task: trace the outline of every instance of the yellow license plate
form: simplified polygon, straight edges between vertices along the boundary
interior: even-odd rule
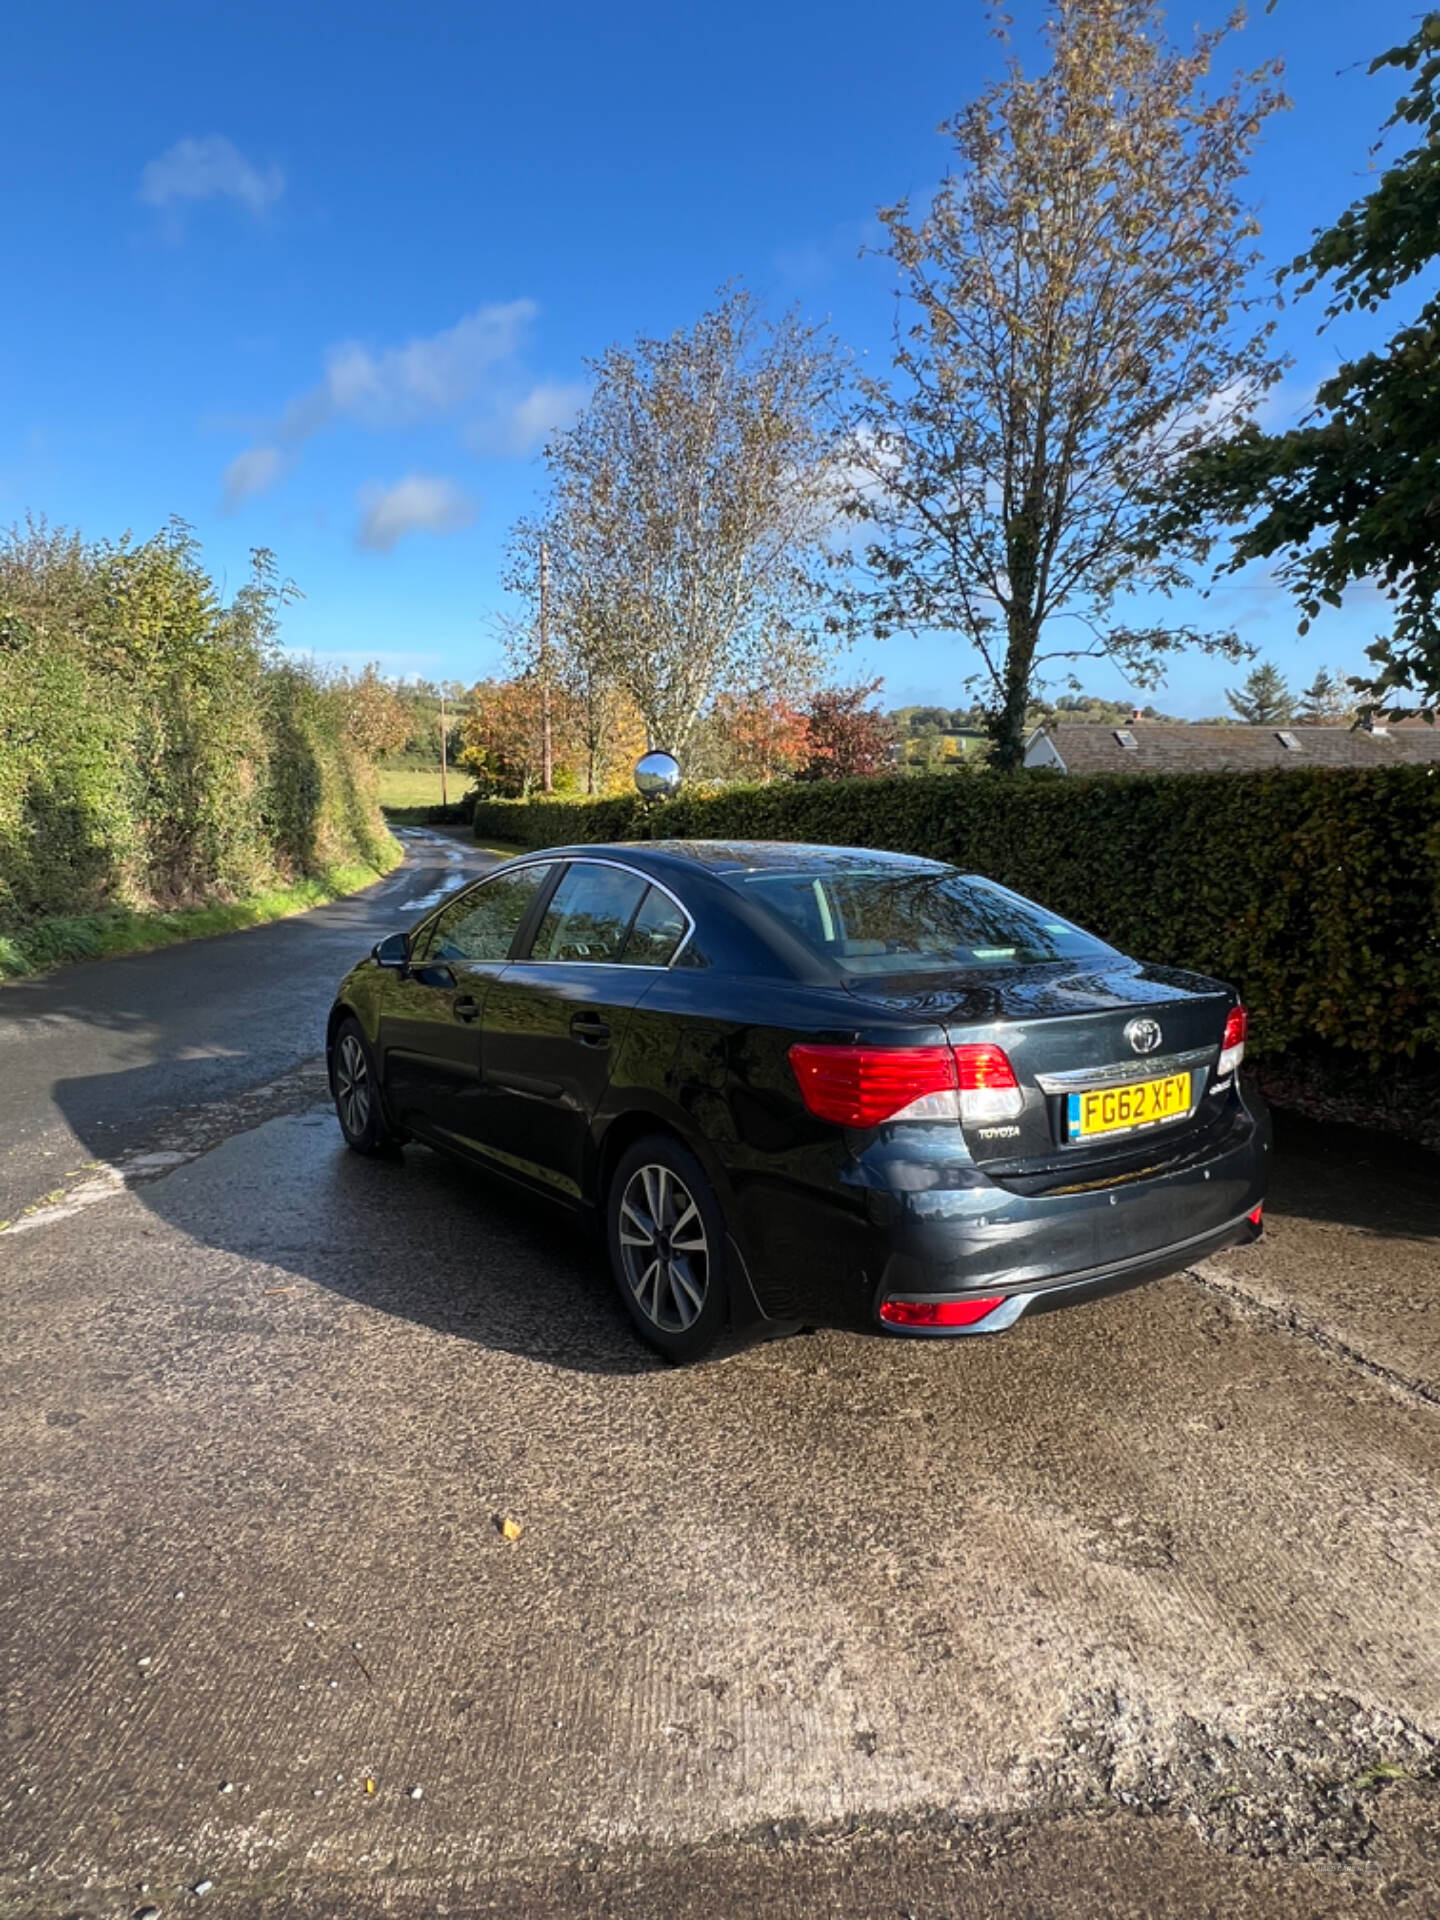
[[[1153,1080],[1068,1095],[1067,1136],[1071,1139],[1127,1130],[1186,1115],[1191,1107],[1191,1077],[1188,1072]]]

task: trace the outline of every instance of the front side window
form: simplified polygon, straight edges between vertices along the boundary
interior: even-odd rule
[[[856,975],[1036,964],[1059,960],[1092,961],[1114,953],[1103,942],[997,884],[945,867],[814,873],[763,871],[736,874],[725,878],[786,925],[788,930],[845,972]]]
[[[494,875],[466,893],[437,917],[425,957],[428,962],[504,961],[536,895],[553,868],[550,863],[541,863]]]
[[[579,860],[569,867],[548,903],[529,955],[536,960],[602,963],[619,963],[638,906],[649,885],[643,877],[624,869]]]

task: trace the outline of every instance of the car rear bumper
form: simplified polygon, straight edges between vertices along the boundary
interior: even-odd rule
[[[1269,1175],[1270,1123],[1264,1105],[1238,1102],[1225,1124],[1162,1164],[1108,1180],[1096,1178],[1044,1192],[1022,1192],[955,1151],[940,1128],[898,1130],[854,1156],[829,1192],[816,1183],[768,1181],[751,1185],[742,1202],[743,1239],[760,1311],[768,1318],[926,1335],[999,1331],[1025,1314],[1065,1305],[1172,1273],[1224,1246],[1256,1237],[1249,1216],[1263,1203]],[[969,1327],[891,1326],[880,1320],[881,1303],[896,1299],[951,1302],[996,1299],[1004,1305]]]
[[[997,1304],[982,1317],[968,1324],[952,1326],[892,1325],[881,1319],[881,1308],[888,1299],[939,1305],[975,1302],[977,1291],[924,1293],[916,1288],[914,1263],[902,1255],[891,1256],[876,1293],[875,1318],[886,1333],[909,1338],[948,1338],[1002,1332],[1026,1315],[1082,1303],[1166,1277],[1232,1245],[1249,1243],[1259,1238],[1264,1228],[1249,1212],[1223,1226],[1166,1247],[1107,1264],[1087,1272],[1059,1276],[1020,1290],[1004,1291],[987,1287],[979,1291],[979,1298],[996,1298]]]

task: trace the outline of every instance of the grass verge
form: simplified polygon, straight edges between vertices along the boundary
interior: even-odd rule
[[[295,915],[366,888],[399,863],[404,851],[391,839],[392,855],[377,866],[353,862],[328,869],[323,875],[258,893],[241,900],[187,909],[143,911],[118,910],[52,917],[0,936],[0,982],[26,977],[62,964],[158,948],[197,938],[244,929]]]

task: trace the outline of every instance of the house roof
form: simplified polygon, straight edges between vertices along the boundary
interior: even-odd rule
[[[1095,724],[1057,724],[1038,729],[1026,745],[1026,766],[1052,766],[1071,773],[1114,772],[1256,771],[1272,768],[1329,767],[1358,768],[1440,761],[1440,725],[1401,726],[1374,732],[1342,726],[1295,725],[1281,729],[1248,725],[1223,726],[1153,723],[1141,720],[1121,729]],[[1122,743],[1120,734],[1135,742],[1133,748]]]

